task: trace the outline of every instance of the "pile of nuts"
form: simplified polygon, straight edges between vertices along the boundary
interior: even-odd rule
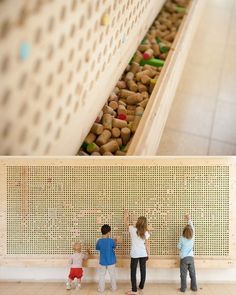
[[[160,73],[168,54],[182,20],[186,12],[186,8],[191,0],[167,0],[161,11],[149,30],[123,74],[117,84],[97,118],[79,150],[78,155],[90,155],[95,156],[106,155],[125,155],[128,149],[135,131],[136,131],[152,92],[158,80]]]

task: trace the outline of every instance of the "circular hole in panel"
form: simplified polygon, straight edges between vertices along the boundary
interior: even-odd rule
[[[95,10],[98,11],[100,6],[100,0],[97,0],[95,6]]]
[[[101,51],[98,56],[98,62],[102,61],[101,60]]]
[[[0,38],[4,38],[6,35],[7,37],[7,35],[9,31],[11,26],[10,27],[10,23],[8,19],[7,19],[3,21],[1,25],[0,32]]]
[[[18,113],[18,117],[22,117],[27,111],[27,104],[25,101],[23,104],[22,103]]]
[[[110,52],[108,59],[108,64],[110,62],[111,58],[111,54]]]
[[[50,33],[53,29],[54,27],[54,18],[55,17],[51,16],[48,22],[48,24],[47,28]]]
[[[32,147],[33,151],[34,151],[38,148],[39,144],[39,138],[37,137],[34,141]]]
[[[36,73],[40,70],[41,64],[41,60],[39,59],[37,59],[34,65],[34,70],[33,68],[34,73]]]
[[[1,72],[4,73],[8,70],[9,66],[9,62],[10,62],[9,56],[5,56],[2,60],[1,65]]]
[[[52,126],[52,122],[50,121],[49,121],[46,126],[45,131],[46,134],[50,131]]]
[[[107,51],[107,44],[104,48],[103,53],[104,57],[106,55]]]
[[[58,68],[57,71],[59,75],[62,71],[64,66],[64,65],[63,61],[61,60],[58,65]]]
[[[70,94],[69,94],[66,102],[66,106],[69,107],[70,104],[72,99],[72,95]]]
[[[51,108],[53,100],[52,97],[49,97],[46,104],[46,110],[49,110]]]
[[[68,74],[67,81],[67,83],[70,83],[72,79],[73,75],[73,73],[71,70]]]
[[[97,19],[96,22],[94,24],[94,31],[96,32],[98,30],[99,22]]]
[[[34,97],[36,99],[36,101],[39,97],[41,93],[41,86],[39,85],[38,84],[35,90]]]
[[[8,89],[4,91],[3,94],[1,101],[1,105],[4,106],[7,104],[10,99],[11,93],[10,89]]]
[[[85,54],[85,62],[89,62],[90,58],[90,52],[88,49]]]
[[[99,43],[102,43],[103,39],[103,34],[104,36],[103,31],[100,35],[99,39]]]
[[[84,41],[82,37],[79,41],[78,48],[80,51],[82,49]]]
[[[125,3],[122,8],[122,16],[124,14],[125,10]]]
[[[42,34],[42,29],[41,28],[37,28],[36,33],[35,31],[34,41],[37,45],[41,40]]]
[[[2,133],[2,138],[7,138],[10,132],[11,127],[11,123],[7,123],[4,127]]]
[[[77,4],[77,0],[73,0],[71,4],[71,9],[72,11],[76,10]]]
[[[111,25],[113,28],[115,24],[115,18],[113,17]]]
[[[87,97],[87,91],[86,89],[82,97],[82,105],[86,105],[85,104]]]
[[[44,153],[44,154],[48,154],[50,152],[51,148],[51,143],[48,143],[45,148]]]
[[[25,6],[23,6],[20,11],[18,18],[18,22],[17,22],[19,26],[25,25],[24,24],[27,18],[28,14],[27,7]]]
[[[79,101],[77,100],[74,107],[74,113],[76,113],[79,107]]]
[[[39,123],[41,115],[40,111],[38,110],[34,115],[33,120],[33,124],[36,125]]]
[[[73,60],[74,54],[74,50],[73,47],[70,51],[68,60],[71,62]]]
[[[121,16],[121,12],[119,10],[117,17],[117,23],[119,21]]]
[[[96,74],[96,79],[99,79],[100,73],[99,69]]]
[[[62,112],[62,108],[60,106],[59,108],[56,115],[56,119],[59,119],[61,116]]]
[[[51,45],[48,50],[47,56],[48,60],[52,59],[52,58],[54,54],[54,49],[52,45]]]
[[[113,35],[110,40],[109,46],[110,48],[113,44]]]
[[[60,37],[59,43],[59,47],[62,48],[64,44],[65,40],[65,37],[63,33]]]
[[[40,0],[37,0],[34,7],[34,12],[37,13],[38,13],[43,3],[42,2],[44,1]]]
[[[84,15],[81,15],[79,23],[79,29],[82,29],[84,25]]]
[[[65,124],[66,126],[69,122],[70,118],[70,114],[68,113],[65,119]]]
[[[27,135],[27,131],[28,132],[26,127],[24,127],[21,131],[19,137],[19,142],[22,143],[26,140]]]
[[[61,7],[60,15],[60,19],[62,22],[65,18],[66,14],[66,7],[64,5]]]
[[[54,74],[50,73],[47,78],[47,86],[50,86],[52,84],[53,80],[53,75]]]
[[[21,75],[18,86],[20,90],[21,89],[24,87],[24,86],[27,79],[27,73],[25,73]]]
[[[58,140],[61,134],[61,130],[60,126],[57,130],[56,134],[55,135],[55,140]]]
[[[92,5],[93,4],[89,3],[87,9],[87,19],[90,19],[92,15]]]
[[[74,36],[75,32],[75,27],[74,23],[71,27],[70,32],[70,37],[72,38]]]
[[[114,1],[113,6],[113,10],[115,11],[117,7],[117,1]]]
[[[76,87],[76,94],[80,95],[82,91],[82,86],[79,82]]]

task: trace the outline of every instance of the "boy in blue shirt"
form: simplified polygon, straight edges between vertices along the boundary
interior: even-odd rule
[[[180,237],[179,242],[177,246],[180,251],[180,268],[181,286],[180,290],[181,292],[185,292],[187,287],[186,280],[188,270],[191,280],[191,290],[193,291],[197,291],[197,287],[195,270],[193,253],[194,239],[194,228],[190,215],[186,214],[185,217],[187,221],[188,224],[184,227],[182,236]]]
[[[116,247],[116,240],[111,238],[110,237],[111,228],[108,224],[104,224],[101,228],[102,236],[103,237],[99,239],[96,244],[96,250],[100,251],[99,268],[99,282],[98,291],[100,292],[104,292],[105,288],[105,277],[106,271],[108,271],[110,278],[111,286],[111,290],[114,291],[117,289],[116,280],[115,268],[116,260],[115,251],[114,251]]]

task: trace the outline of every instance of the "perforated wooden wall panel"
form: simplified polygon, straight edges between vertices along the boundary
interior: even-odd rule
[[[6,232],[4,237],[7,247],[1,249],[5,258],[17,255],[24,257],[49,257],[62,256],[71,252],[72,244],[80,239],[85,247],[90,246],[93,254],[97,253],[94,249],[96,240],[100,235],[101,224],[108,223],[112,226],[112,235],[118,237],[119,242],[117,254],[123,256],[129,254],[129,236],[123,224],[124,208],[128,209],[134,222],[139,215],[147,216],[151,234],[151,256],[156,257],[177,257],[176,244],[185,224],[183,216],[187,211],[191,214],[196,230],[195,255],[199,257],[223,259],[228,259],[234,257],[232,250],[235,245],[235,227],[233,235],[232,229],[234,224],[232,214],[235,209],[235,201],[232,197],[232,169],[228,161],[181,159],[183,160],[139,159],[129,159],[125,160],[62,160],[22,160],[16,165],[13,160],[10,164],[7,160],[1,170],[3,180],[3,167],[5,178],[5,193],[2,198],[6,200],[6,209],[3,204],[1,210],[3,219],[6,223]]]
[[[60,1],[52,0],[37,0],[25,1],[6,0],[0,2],[0,78],[1,82],[0,95],[0,154],[4,155],[15,154],[19,155],[32,154],[42,155],[51,154],[74,155],[88,132],[92,124],[146,32],[162,6],[165,0],[64,0]]]

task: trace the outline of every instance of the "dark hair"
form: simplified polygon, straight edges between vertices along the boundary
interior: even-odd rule
[[[147,230],[147,221],[146,217],[142,216],[138,218],[137,223],[136,221],[137,234],[140,238],[145,239],[145,233]]]
[[[193,236],[193,230],[191,226],[190,225],[186,225],[184,229],[183,230],[183,237],[185,237],[187,239],[191,239]]]
[[[110,232],[111,231],[111,227],[107,224],[105,224],[101,227],[101,231],[103,235],[104,235]]]

